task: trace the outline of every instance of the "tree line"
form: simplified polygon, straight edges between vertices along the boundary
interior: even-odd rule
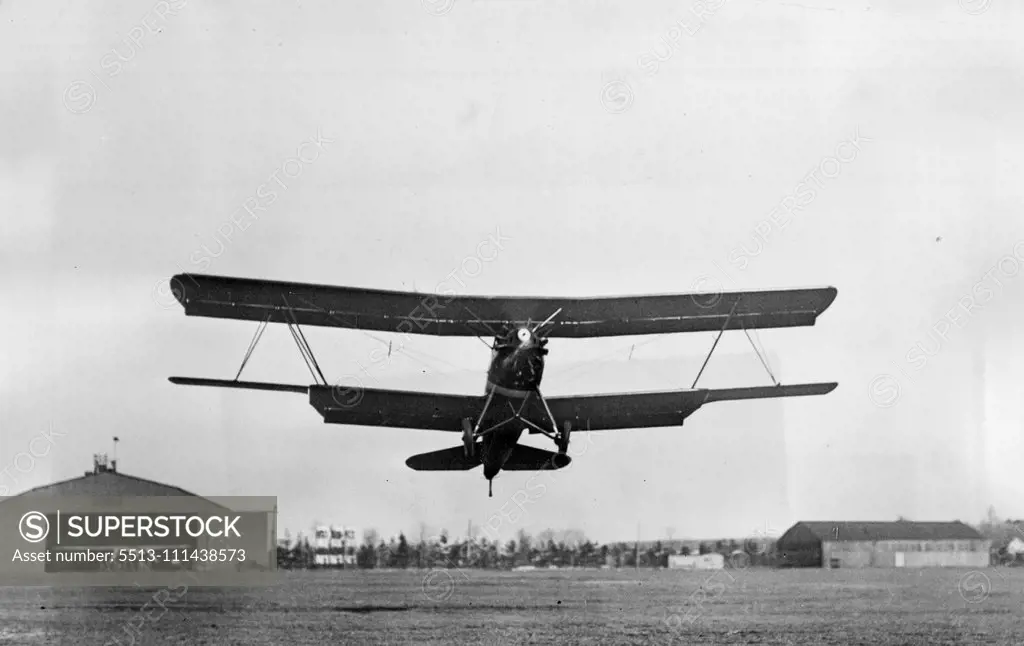
[[[433,538],[410,541],[403,533],[391,541],[383,541],[375,530],[367,530],[362,543],[351,548],[355,560],[354,567],[366,569],[403,568],[451,568],[510,569],[523,566],[546,567],[626,568],[641,567],[667,567],[669,556],[718,553],[734,564],[753,565],[775,565],[774,539],[762,539],[705,541],[694,544],[682,541],[617,542],[602,544],[583,538],[556,541],[552,530],[547,530],[536,538],[521,529],[516,538],[503,543],[482,538],[463,539],[451,538],[445,530]],[[285,540],[277,548],[278,567],[288,569],[338,568],[316,564],[316,550],[307,537],[301,536],[295,541]]]
[[[362,544],[350,547],[355,563],[347,566],[366,569],[445,568],[449,567],[507,569],[524,566],[545,567],[627,568],[640,567],[666,567],[671,555],[721,554],[730,565],[774,566],[778,564],[774,538],[766,537],[709,541],[654,541],[599,543],[586,539],[581,532],[562,532],[560,536],[550,528],[533,537],[524,530],[518,532],[516,539],[502,543],[484,538],[454,539],[444,529],[437,536],[411,541],[402,533],[396,539],[384,541],[375,530],[365,530]],[[973,527],[991,541],[991,559],[993,564],[1024,565],[1024,553],[1015,553],[1011,548],[1013,539],[1024,540],[1024,520],[999,519],[991,507],[986,518]],[[286,569],[315,569],[329,566],[316,564],[316,550],[305,535],[295,540],[286,538],[277,548],[278,567]]]

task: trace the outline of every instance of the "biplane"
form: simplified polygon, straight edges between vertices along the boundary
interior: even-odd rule
[[[828,394],[838,386],[836,382],[783,385],[777,381],[751,338],[774,385],[718,389],[697,388],[698,381],[725,331],[754,329],[811,326],[836,297],[834,287],[765,291],[579,298],[497,297],[429,294],[180,273],[171,279],[171,288],[187,315],[251,321],[258,325],[234,380],[170,377],[177,384],[305,393],[325,423],[460,432],[462,445],[408,457],[407,466],[420,471],[460,471],[482,466],[491,496],[493,479],[501,471],[560,469],[572,463],[568,450],[572,432],[678,426],[703,405],[715,402]],[[483,395],[460,395],[331,385],[324,377],[301,326],[324,326],[411,335],[490,338],[491,357]],[[669,334],[702,331],[718,333],[690,389],[545,398],[541,388],[549,339]],[[241,374],[268,323],[286,323],[315,381],[309,386],[240,380]],[[555,443],[555,453],[518,443],[523,433],[544,435]]]

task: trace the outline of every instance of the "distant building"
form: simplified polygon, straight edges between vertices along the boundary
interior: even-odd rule
[[[93,468],[81,476],[34,488],[0,502],[6,515],[20,509],[45,508],[60,499],[89,498],[110,498],[121,499],[170,497],[194,499],[191,504],[196,512],[221,516],[230,509],[181,488],[118,472],[116,461],[107,459],[106,454],[95,454],[93,458]],[[149,561],[119,561],[115,559],[109,562],[77,561],[72,553],[90,551],[94,553],[103,552],[115,554],[126,545],[118,540],[114,545],[94,544],[87,550],[82,547],[63,547],[53,542],[57,533],[52,531],[38,547],[53,552],[53,558],[44,564],[31,564],[19,569],[27,571],[41,569],[47,572],[95,571],[100,570],[160,570],[201,569],[205,566],[194,561],[177,560],[178,551],[217,547],[216,540],[205,536],[174,539],[140,538],[131,546],[154,550],[167,555],[167,560]],[[0,544],[27,547],[25,540],[18,535],[18,527],[16,523],[0,528]],[[264,562],[270,555],[269,545],[259,544],[259,552],[247,543],[249,555]]]
[[[1020,555],[1024,555],[1024,540],[1018,537],[1014,537],[1007,545],[1005,549],[1007,554],[1014,558],[1019,558]]]
[[[313,547],[315,563],[320,567],[338,567],[355,566],[357,545],[356,540],[356,533],[354,529],[337,526],[321,526],[316,528]]]
[[[684,556],[680,555],[670,555],[668,558],[668,567],[673,569],[696,570],[716,570],[723,569],[725,560],[723,555],[716,553],[709,554]]]
[[[983,567],[989,566],[991,541],[985,538],[976,530],[961,522],[924,522],[898,521],[894,522],[799,522],[782,535],[776,544],[781,566],[853,568],[872,567]]]

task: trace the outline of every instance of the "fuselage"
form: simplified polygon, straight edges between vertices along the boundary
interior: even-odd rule
[[[486,395],[494,395],[490,406],[495,410],[506,410],[511,414],[511,408],[517,408],[528,395],[538,391],[543,376],[546,339],[536,337],[527,327],[520,327],[496,336],[492,349],[492,355],[487,377]],[[502,468],[525,429],[521,426],[510,424],[482,438],[484,475],[488,479],[493,478]]]

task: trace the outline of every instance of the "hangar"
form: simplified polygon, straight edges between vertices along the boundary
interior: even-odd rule
[[[199,498],[197,495],[180,488],[117,472],[117,460],[109,461],[106,454],[95,454],[93,458],[93,469],[85,472],[83,476],[36,487],[14,497],[75,496],[136,496],[140,497],[159,496],[183,496]]]
[[[93,455],[93,469],[81,476],[34,488],[2,500],[3,514],[18,514],[25,510],[45,507],[51,500],[93,497],[131,499],[161,498],[192,499],[189,503],[169,503],[176,509],[186,504],[188,510],[212,515],[221,515],[232,511],[213,501],[177,487],[118,472],[116,460],[109,462],[105,454]],[[89,571],[119,569],[142,569],[165,570],[194,569],[195,564],[177,560],[175,549],[190,549],[216,547],[215,540],[203,536],[195,538],[183,537],[171,540],[179,541],[172,545],[167,540],[154,537],[139,540],[138,547],[172,550],[171,560],[154,563],[124,563],[116,564],[79,560],[70,553],[84,548],[78,547],[65,548],[54,544],[52,533],[46,537],[45,549],[54,552],[53,560],[42,567],[48,572],[65,571]],[[0,528],[0,544],[24,547],[24,540],[17,535],[17,521]],[[245,560],[250,561],[252,556],[261,562],[270,550],[260,544],[258,549],[251,549]],[[101,551],[114,552],[115,546],[96,544],[89,549],[93,552]],[[260,535],[244,523],[243,536],[252,531],[254,537]],[[57,562],[57,552],[67,553]],[[39,565],[29,564],[19,570]]]
[[[959,521],[947,522],[917,522],[901,520],[893,522],[852,522],[842,521],[798,522],[779,538],[776,547],[781,565],[793,567],[853,567],[988,567],[991,541],[985,538],[975,529]]]

